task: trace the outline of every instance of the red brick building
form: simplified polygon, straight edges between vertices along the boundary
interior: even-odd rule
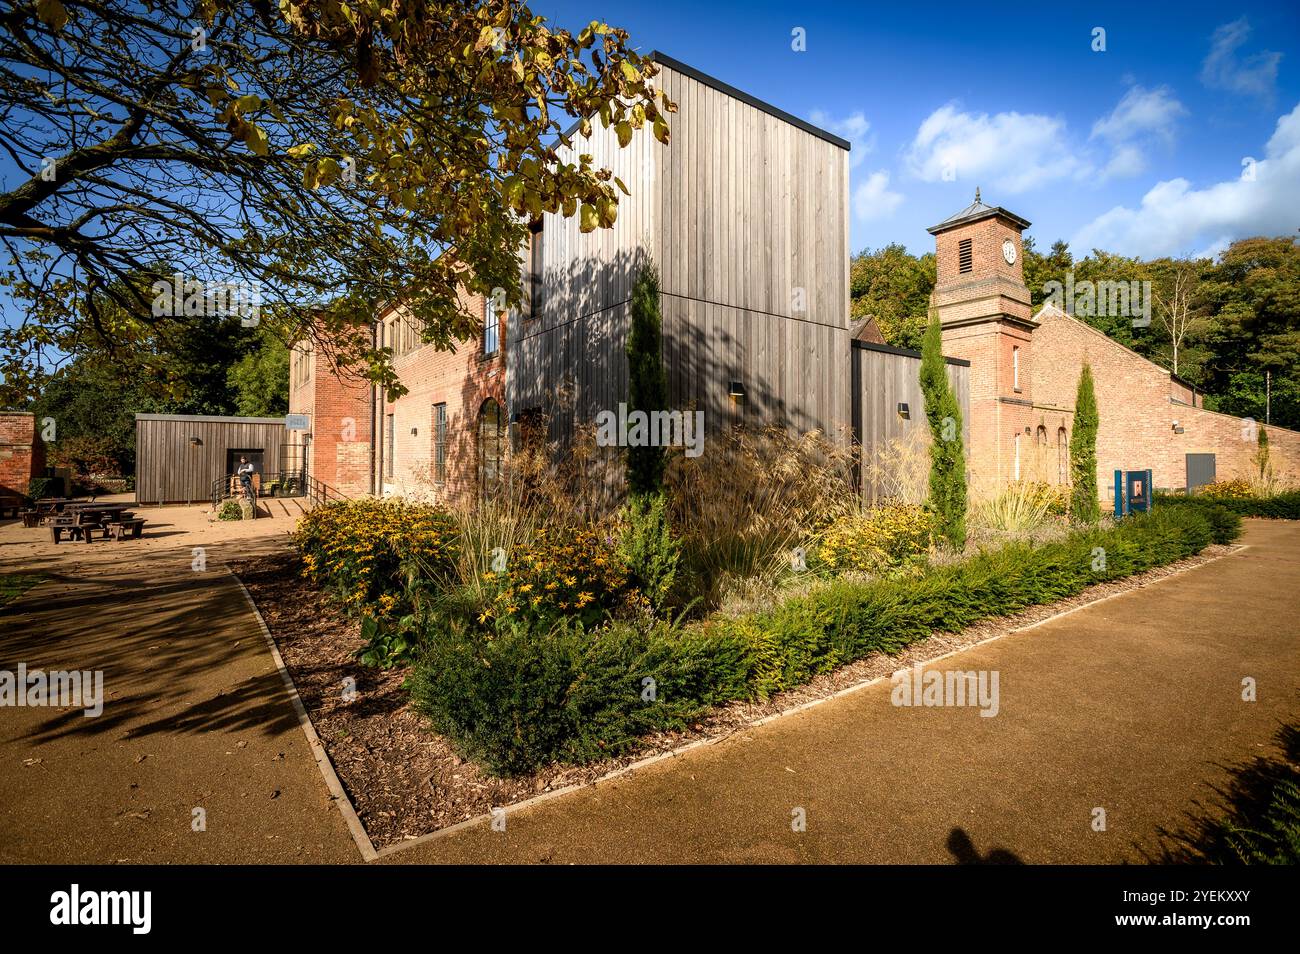
[[[34,415],[30,412],[0,411],[0,496],[25,496],[31,478],[45,474],[45,452]]]
[[[337,370],[329,354],[319,353],[313,340],[308,338],[294,345],[290,357],[289,414],[304,414],[310,419],[307,431],[295,430],[286,434],[290,447],[286,458],[306,470],[309,475],[348,496],[365,496],[374,492],[371,476],[373,466],[374,388],[357,374]]]
[[[290,413],[308,414],[312,427],[298,436],[310,475],[349,496],[392,495],[447,502],[469,502],[501,472],[508,430],[505,400],[505,315],[490,316],[484,297],[463,293],[462,307],[485,318],[485,333],[475,340],[460,342],[455,351],[441,351],[423,341],[419,327],[397,303],[379,309],[373,330],[375,347],[391,351],[393,367],[407,392],[391,402],[383,392],[355,376],[338,372],[327,357],[317,355],[311,341],[301,342],[292,352],[290,368]]]
[[[483,297],[462,292],[461,307],[483,319],[485,331],[475,340],[461,341],[454,352],[438,350],[422,341],[419,329],[398,306],[386,308],[379,313],[380,346],[392,348],[394,368],[407,391],[396,401],[383,400],[380,409],[381,428],[376,443],[375,484],[383,494],[467,503],[499,478],[504,461],[508,429],[505,390],[505,315],[492,313]]]
[[[985,492],[1013,479],[1028,479],[1059,483],[1068,482],[1068,445],[1078,381],[1085,361],[1093,370],[1099,415],[1097,447],[1099,490],[1105,500],[1111,496],[1114,469],[1152,470],[1156,488],[1186,488],[1189,472],[1212,462],[1215,479],[1246,478],[1254,474],[1257,432],[1254,422],[1206,410],[1192,386],[1052,304],[1031,315],[1030,293],[1023,280],[1021,233],[1030,223],[1015,214],[983,203],[977,190],[975,203],[928,230],[936,237],[937,276],[932,301],[942,323],[945,355],[970,360],[970,445],[967,456],[974,492]],[[1300,433],[1268,426],[1271,462],[1277,477],[1288,483],[1300,482]]]

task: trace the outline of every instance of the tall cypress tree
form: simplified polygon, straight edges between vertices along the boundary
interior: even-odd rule
[[[937,313],[933,311],[922,342],[922,358],[920,370],[920,383],[924,397],[925,411],[931,432],[929,488],[929,505],[935,516],[937,531],[952,549],[959,550],[964,547],[966,536],[967,487],[966,482],[961,410],[948,378],[942,348],[942,332]]]
[[[1085,362],[1081,372],[1076,395],[1073,431],[1070,438],[1070,469],[1072,485],[1071,514],[1077,522],[1089,524],[1096,523],[1100,515],[1098,495],[1096,442],[1099,420],[1093,378],[1090,365]]]
[[[632,289],[631,306],[631,321],[626,350],[629,366],[628,414],[638,410],[648,413],[667,410],[668,384],[662,357],[662,321],[660,307],[660,285],[656,269],[651,265],[644,265],[639,272]],[[628,447],[626,473],[629,492],[634,495],[653,494],[661,490],[665,467],[665,448],[658,446]]]

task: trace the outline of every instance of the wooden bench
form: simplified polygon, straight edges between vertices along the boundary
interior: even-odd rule
[[[107,522],[105,526],[106,534],[116,540],[121,540],[128,537],[132,539],[139,538],[146,522],[145,518],[140,518],[127,517],[127,518]]]

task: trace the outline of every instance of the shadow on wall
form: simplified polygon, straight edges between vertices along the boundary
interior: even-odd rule
[[[726,306],[693,301],[666,293],[661,295],[664,361],[668,376],[671,409],[703,411],[706,436],[732,424],[778,423],[802,432],[823,426],[821,420],[807,410],[840,386],[840,376],[820,362],[848,362],[836,349],[841,342],[847,349],[847,330],[809,322],[760,314]],[[628,396],[628,365],[626,350],[632,286],[648,255],[639,249],[617,253],[613,261],[586,259],[569,264],[561,276],[548,269],[546,288],[555,290],[538,319],[510,318],[507,386],[511,419],[528,412],[541,413],[549,422],[548,437],[564,446],[572,438],[574,423],[590,423],[601,410],[615,411]],[[731,396],[733,381],[744,394],[737,400]]]

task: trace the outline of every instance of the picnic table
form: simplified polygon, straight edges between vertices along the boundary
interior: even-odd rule
[[[17,514],[21,517],[24,528],[30,528],[42,525],[50,516],[61,513],[68,504],[78,502],[85,498],[48,497],[35,500],[30,508],[22,510]]]
[[[80,538],[88,543],[92,541],[95,530],[103,530],[105,539],[110,537],[120,540],[127,537],[140,538],[145,522],[144,518],[137,518],[126,504],[97,504],[90,502],[82,502],[65,506],[62,512],[48,518],[52,541],[57,544],[65,532],[72,538]]]

